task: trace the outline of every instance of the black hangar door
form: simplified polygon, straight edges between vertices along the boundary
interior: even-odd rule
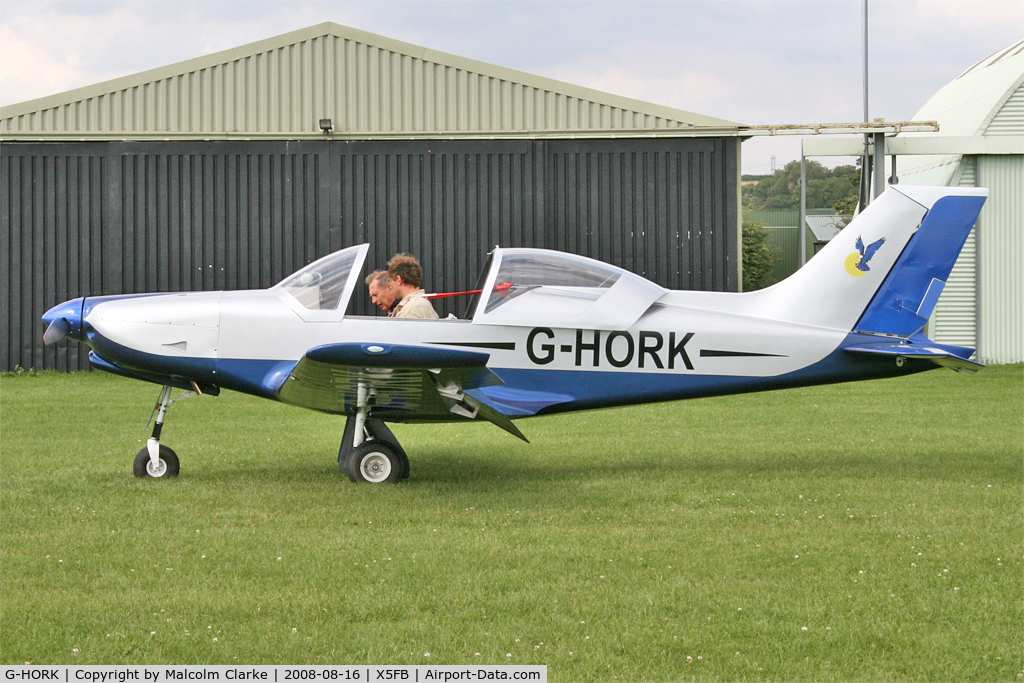
[[[553,141],[547,143],[548,247],[580,254],[618,265],[670,289],[738,291],[737,139],[733,138],[667,138],[647,140],[632,139]]]

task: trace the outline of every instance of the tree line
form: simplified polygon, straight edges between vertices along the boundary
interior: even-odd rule
[[[851,213],[857,201],[861,169],[854,165],[844,165],[829,169],[817,161],[809,160],[805,163],[807,167],[807,208],[833,207],[841,214]],[[742,201],[744,209],[750,210],[763,209],[789,209],[800,208],[800,163],[795,159],[768,176],[743,176],[743,180],[757,180],[757,182],[744,184],[742,188]]]
[[[815,161],[809,159],[806,163],[807,185],[807,208],[833,207],[836,213],[845,217],[844,223],[851,218],[858,201],[860,177],[860,165],[845,165],[830,169]],[[770,176],[742,176],[743,181],[756,180],[756,183],[745,183],[742,187],[742,203],[744,211],[763,209],[798,209],[800,205],[800,162],[793,160]],[[767,235],[762,222],[744,218],[742,226],[743,291],[752,291],[773,284],[772,270],[779,257],[766,241]]]

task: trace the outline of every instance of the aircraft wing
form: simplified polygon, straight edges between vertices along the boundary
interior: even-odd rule
[[[468,390],[503,384],[501,379],[485,366],[490,354],[480,352],[406,345],[362,343],[340,343],[319,346],[309,350],[293,369],[278,391],[280,400],[296,405],[335,414],[355,414],[360,384],[366,388],[371,407],[369,416],[387,421],[422,422],[483,419],[528,442],[525,437],[507,416],[464,392]]]

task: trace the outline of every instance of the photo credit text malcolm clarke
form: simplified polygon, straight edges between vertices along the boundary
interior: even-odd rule
[[[27,664],[22,666],[0,665],[0,683],[173,683],[177,681],[200,681],[262,683],[447,683],[459,681],[523,681],[533,683],[547,683],[547,667],[543,665],[470,665],[344,666],[317,665],[313,666],[235,666],[169,665],[165,666],[101,665],[56,665],[50,666]]]

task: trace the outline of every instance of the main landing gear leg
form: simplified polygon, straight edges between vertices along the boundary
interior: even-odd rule
[[[392,432],[382,420],[368,417],[369,411],[373,404],[374,391],[361,382],[357,388],[357,414],[348,418],[339,451],[338,463],[340,472],[348,475],[351,481],[377,483],[398,481],[409,477],[409,463],[407,455]]]
[[[160,444],[160,437],[167,410],[172,403],[197,395],[196,392],[186,391],[177,399],[170,399],[172,387],[166,384],[161,391],[160,397],[154,410],[156,417],[151,437],[147,441],[146,447],[140,450],[136,456],[133,467],[134,475],[139,478],[165,478],[176,477],[180,470],[180,464],[176,454],[170,447]]]

